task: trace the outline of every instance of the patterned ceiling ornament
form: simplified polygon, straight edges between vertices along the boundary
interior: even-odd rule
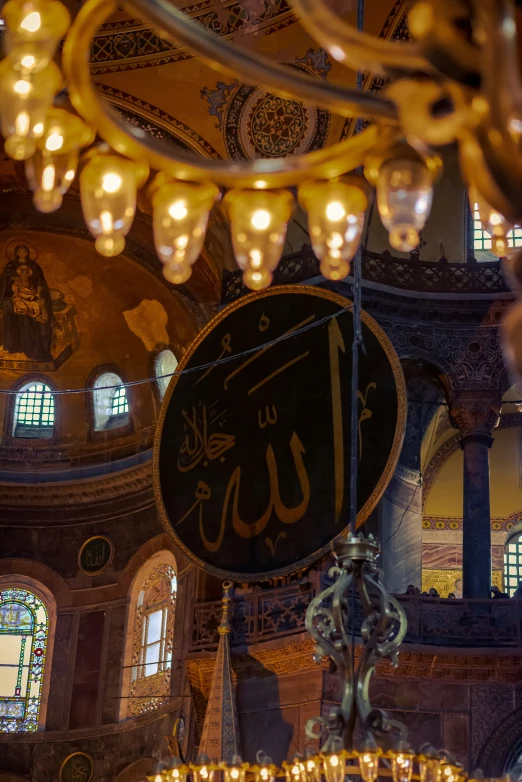
[[[127,21],[103,25],[93,40],[90,51],[91,73],[98,74],[126,71],[133,71],[137,68],[157,66],[192,58],[192,54],[183,46],[174,44],[162,39],[156,31],[149,27],[144,27],[140,20],[131,20],[129,25]],[[236,2],[224,3],[218,8],[208,0],[184,7],[183,11],[212,32],[222,37],[231,36],[237,33],[243,35],[263,31],[264,37],[297,21],[295,15],[290,8],[287,0],[263,0],[263,2],[249,2],[247,7]]]
[[[208,101],[209,107],[208,111],[211,116],[215,116],[217,120],[215,127],[222,131],[223,117],[223,113],[230,98],[231,92],[238,86],[239,82],[237,78],[227,85],[222,81],[218,81],[214,90],[207,87],[201,89],[200,96]]]
[[[407,15],[409,4],[403,0],[397,0],[387,18],[379,37],[383,39],[406,42],[412,40],[409,31],[407,21]],[[391,83],[392,79],[380,76],[376,76],[370,73],[364,73],[363,89],[376,93],[380,93],[387,85]],[[345,139],[353,134],[355,127],[355,121],[352,117],[345,120],[341,136],[341,140]],[[363,121],[360,125],[362,129],[368,125],[370,121]]]
[[[231,84],[217,91],[202,90],[201,95],[209,101],[210,106],[209,113],[218,116],[219,124],[222,129],[228,157],[232,159],[252,160],[258,158],[270,158],[302,154],[323,148],[327,142],[330,126],[330,113],[326,110],[275,95],[261,88],[245,84],[235,85]],[[290,67],[321,79],[325,80],[331,67],[327,54],[323,49],[315,50],[310,48],[303,57],[286,64]],[[208,96],[212,94],[212,104]]]

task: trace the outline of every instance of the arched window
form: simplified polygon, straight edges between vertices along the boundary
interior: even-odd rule
[[[522,580],[522,531],[517,524],[510,534],[506,542],[504,552],[504,589],[511,597]]]
[[[137,716],[153,710],[168,702],[167,698],[170,693],[170,686],[177,582],[173,556],[169,551],[162,551],[150,559],[138,573],[134,581],[129,608],[124,675],[122,685],[122,700],[120,718]]]
[[[165,349],[158,354],[155,361],[155,372],[161,399],[163,399],[171,379],[171,375],[175,372],[178,365],[178,361],[173,352],[169,349]]]
[[[49,438],[53,436],[55,419],[55,408],[53,395],[49,386],[40,382],[32,382],[21,388],[16,397],[13,424],[13,436],[28,438]]]
[[[475,202],[473,212],[473,247],[475,251],[491,251],[492,245],[491,235],[484,230],[481,221],[478,206]],[[522,247],[522,227],[516,226],[508,234],[508,247],[513,248]]]
[[[126,390],[120,377],[115,372],[104,372],[94,382],[93,402],[94,414],[94,427],[96,431],[112,429],[127,425],[129,419],[129,408]]]
[[[49,628],[49,620],[47,610],[43,602],[33,593],[27,589],[18,587],[4,588],[0,586],[0,732],[32,732],[37,730],[38,724]]]

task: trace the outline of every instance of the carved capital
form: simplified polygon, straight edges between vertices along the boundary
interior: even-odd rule
[[[461,442],[469,438],[475,438],[484,439],[490,446],[492,441],[492,433],[499,423],[501,404],[501,396],[498,392],[484,391],[463,391],[455,394],[450,401],[450,407],[449,411],[453,426],[459,430],[461,437]]]

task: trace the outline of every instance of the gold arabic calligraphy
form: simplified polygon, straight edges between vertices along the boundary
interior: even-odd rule
[[[206,406],[205,404],[199,417],[195,406],[192,407],[192,417],[183,409],[182,414],[187,424],[185,437],[179,452],[177,465],[180,472],[188,472],[198,465],[200,461],[204,459],[204,465],[217,458],[223,457],[224,453],[235,445],[235,436],[217,432],[208,435]]]

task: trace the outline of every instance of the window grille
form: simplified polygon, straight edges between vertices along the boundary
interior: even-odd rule
[[[127,397],[125,387],[122,385],[116,389],[113,397],[112,402],[111,416],[116,416],[128,413],[129,410]]]
[[[478,208],[478,204],[475,203],[473,213],[473,244],[474,250],[483,251],[491,251],[492,245],[492,240],[490,234],[483,229]],[[510,231],[507,236],[508,240],[508,247],[513,248],[522,247],[522,227],[518,226],[514,226],[513,230]]]
[[[54,399],[50,388],[42,383],[34,383],[23,390],[16,397],[13,434],[18,437],[52,437],[55,419],[55,412]]]
[[[518,587],[519,581],[522,581],[522,535],[509,539],[505,547],[504,560],[504,578],[505,590],[511,597]]]

